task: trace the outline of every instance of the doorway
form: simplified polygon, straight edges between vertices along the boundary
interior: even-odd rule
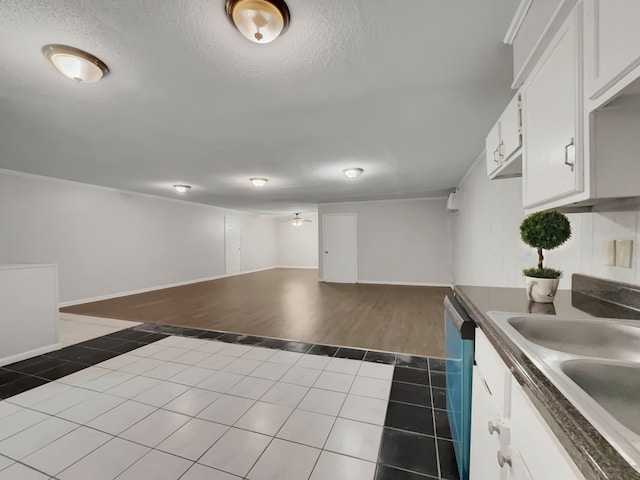
[[[240,217],[235,216],[225,215],[225,271],[227,275],[237,274],[241,272],[241,259],[242,237],[242,221]]]
[[[356,213],[346,214],[325,214],[322,218],[323,241],[322,250],[323,280],[327,282],[344,283],[357,283],[357,244]]]

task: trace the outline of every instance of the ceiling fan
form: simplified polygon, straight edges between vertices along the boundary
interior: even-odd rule
[[[290,223],[294,226],[299,226],[303,225],[304,222],[312,222],[312,220],[307,219],[303,219],[300,217],[300,213],[295,213],[295,214],[294,218],[285,220],[282,221],[285,222]]]

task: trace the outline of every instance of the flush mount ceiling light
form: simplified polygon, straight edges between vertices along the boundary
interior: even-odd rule
[[[288,7],[283,0],[227,0],[226,5],[226,11],[231,21],[240,33],[248,39],[256,43],[262,44],[272,42],[286,30],[289,24],[290,18]]]
[[[363,169],[361,168],[348,168],[343,170],[343,172],[346,177],[350,179],[354,179],[358,177],[363,173]]]
[[[264,178],[255,177],[249,179],[252,184],[257,187],[261,187],[265,185],[268,181],[268,179]]]
[[[184,193],[188,192],[191,188],[191,186],[187,185],[173,185],[173,186],[176,191],[180,193]]]
[[[58,71],[68,78],[79,83],[95,83],[110,72],[106,64],[96,57],[82,50],[69,46],[52,44],[44,46],[42,51],[45,56],[54,66]]]

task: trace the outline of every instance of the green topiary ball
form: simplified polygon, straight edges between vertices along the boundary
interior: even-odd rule
[[[547,250],[555,249],[566,242],[571,236],[571,228],[570,223],[566,216],[556,211],[545,211],[532,214],[524,220],[520,226],[520,231],[523,242],[532,247]]]

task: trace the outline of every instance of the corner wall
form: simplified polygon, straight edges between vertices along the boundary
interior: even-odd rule
[[[224,214],[240,215],[244,224],[242,270],[247,271],[275,267],[277,259],[276,219],[250,215],[203,205],[130,193],[67,181],[4,171],[0,173],[0,261],[15,263],[57,263],[59,268],[60,302],[68,302],[225,275],[224,234]]]
[[[302,218],[311,220],[311,222],[306,222],[300,226],[294,226],[290,223],[281,221],[286,219],[277,219],[277,242],[278,246],[277,263],[279,267],[310,268],[318,268],[318,216],[316,213],[308,214],[301,214]]]
[[[322,215],[330,213],[357,213],[358,283],[377,283],[431,285],[451,285],[451,264],[448,217],[445,199],[435,198],[433,199],[421,199],[325,204],[319,206],[319,242],[322,246]],[[322,279],[322,265],[318,276]]]

